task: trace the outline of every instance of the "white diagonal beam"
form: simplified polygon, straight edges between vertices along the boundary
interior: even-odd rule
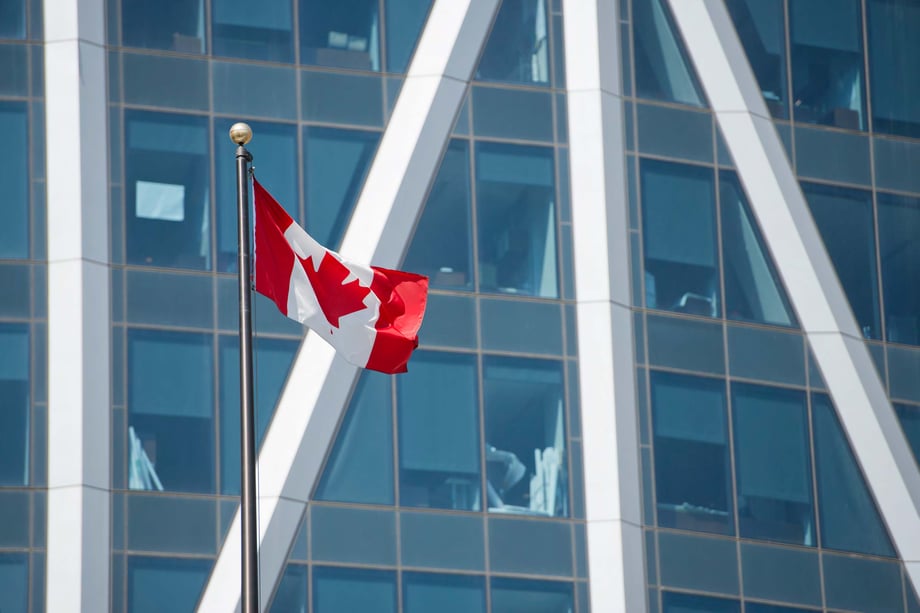
[[[857,324],[770,117],[723,0],[670,0],[671,8],[737,168],[750,203],[828,387],[843,426],[916,591],[920,586],[920,476],[914,458],[866,347]]]
[[[644,574],[641,499],[631,301],[628,208],[620,66],[620,35],[615,0],[565,0],[565,55],[567,71],[568,112],[579,369],[584,466],[590,604],[593,611],[646,611],[646,582]]]
[[[404,84],[361,193],[340,251],[349,260],[396,268],[403,258],[477,61],[499,4],[498,0],[437,0],[432,8]],[[296,357],[259,455],[259,517],[260,531],[261,607],[264,611],[280,577],[302,515],[359,371],[335,356],[333,349],[314,334],[308,333]],[[238,610],[240,594],[240,526],[237,512],[199,606],[198,611],[220,613]]]

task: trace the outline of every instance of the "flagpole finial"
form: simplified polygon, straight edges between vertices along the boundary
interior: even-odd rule
[[[238,145],[242,146],[247,144],[252,138],[253,133],[251,128],[247,123],[239,122],[231,126],[229,133],[231,140]]]

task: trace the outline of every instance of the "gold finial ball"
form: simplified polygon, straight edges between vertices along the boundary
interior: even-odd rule
[[[230,140],[239,145],[245,145],[251,141],[253,133],[251,128],[248,124],[241,122],[232,125],[229,132]]]

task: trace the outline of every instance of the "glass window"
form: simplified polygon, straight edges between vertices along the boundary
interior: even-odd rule
[[[411,57],[423,27],[433,0],[387,0],[385,5],[386,17],[386,39],[387,67],[389,72],[403,73],[407,71]]]
[[[123,41],[124,46],[170,50],[187,53],[204,53],[205,29],[204,7],[202,0],[141,0],[141,1],[121,1]]]
[[[429,613],[435,611],[442,613],[485,613],[485,591],[482,577],[438,574],[412,573],[404,573],[403,578],[404,613]]]
[[[0,258],[29,258],[29,171],[28,167],[29,151],[27,107],[25,103],[13,102],[0,102],[0,133],[4,134],[4,145],[8,153],[0,167],[0,182],[4,187],[3,207],[0,211]],[[2,17],[4,4],[0,1],[0,38],[5,24]]]
[[[29,572],[29,563],[27,555],[23,554],[4,553],[0,555],[0,594],[3,594],[3,613],[25,613],[29,611],[28,602]]]
[[[333,249],[338,247],[346,229],[378,144],[381,134],[375,132],[313,127],[307,127],[304,131],[304,183],[306,195],[306,230],[320,243]],[[316,3],[332,7],[335,3]]]
[[[479,431],[476,361],[472,356],[421,352],[416,352],[410,372],[397,378],[399,411],[400,504],[407,506],[481,510]]]
[[[248,59],[284,62],[292,62],[294,58],[292,26],[292,9],[290,0],[267,2],[259,5],[258,10],[253,10],[251,5],[241,0],[212,0],[212,41],[214,54]]]
[[[491,34],[481,57],[476,76],[478,79],[510,82],[547,84],[549,80],[549,41],[546,0],[505,0],[501,6],[492,28]]]
[[[211,337],[207,335],[133,329],[128,331],[129,420],[128,437],[128,469],[130,489],[196,492],[214,492],[213,362]]]
[[[815,221],[864,337],[874,339],[881,339],[873,215],[871,197],[869,192],[808,183],[802,183],[802,187]]]
[[[643,160],[641,166],[641,186],[643,203],[645,280],[646,306],[703,316],[716,317],[720,315],[719,279],[717,257],[714,183],[711,169],[649,160]]]
[[[916,345],[920,344],[920,241],[916,240],[920,233],[920,199],[879,193],[878,198],[879,246],[881,260],[881,270],[884,292],[887,341]]]
[[[916,461],[920,466],[920,406],[903,404],[895,404],[894,406],[898,417],[905,435],[912,450]]]
[[[868,5],[868,41],[870,66],[873,120],[873,128],[877,131],[913,137],[920,137],[920,109],[915,102],[920,96],[920,82],[914,76],[920,72],[920,41],[915,34],[920,28],[920,5],[910,0],[869,0]]]
[[[0,0],[0,38],[18,39],[22,39],[26,38],[26,9],[24,0]]]
[[[313,613],[340,613],[350,611],[366,613],[396,613],[396,590],[395,573],[379,571],[338,568],[314,567],[313,574]]]
[[[828,125],[857,130],[865,129],[862,38],[859,0],[789,0],[789,16],[791,32],[791,49],[794,117],[796,121]]]
[[[816,546],[816,532],[812,502],[812,484],[804,392],[744,384],[732,384],[732,400],[737,486],[737,502],[740,537],[780,541],[802,545]]]
[[[794,318],[769,254],[765,248],[758,226],[747,203],[737,175],[731,172],[721,172],[720,177],[720,190],[724,263],[725,271],[726,312],[729,319],[767,323],[786,326],[792,325]]]
[[[476,147],[477,204],[479,243],[479,263],[480,287],[483,291],[540,296],[553,298],[558,296],[557,271],[554,166],[552,149],[490,143],[481,143]]]
[[[491,581],[491,609],[493,613],[516,613],[525,611],[533,613],[571,613],[574,609],[572,584],[559,582],[548,582],[494,578]]]
[[[308,613],[307,580],[307,566],[288,564],[278,586],[271,603],[270,613]]]
[[[739,603],[735,600],[718,598],[663,591],[662,596],[663,613],[736,613],[740,612]]]
[[[29,484],[30,392],[29,366],[30,362],[28,326],[22,324],[0,324],[0,486],[20,486]]]
[[[568,514],[567,450],[561,362],[490,357],[484,363],[484,397],[488,511],[500,513],[564,516]]]
[[[377,71],[381,70],[380,45],[379,6],[378,0],[348,0],[341,2],[328,2],[313,0],[300,0],[301,63],[305,64]]]
[[[128,560],[128,610],[134,613],[160,613],[164,611],[190,611],[194,609],[214,561],[207,559],[184,559],[130,556]]]
[[[465,140],[453,140],[444,155],[439,172],[431,189],[404,262],[404,268],[428,276],[432,287],[440,287],[448,289],[472,289],[472,258],[469,145]]]
[[[832,549],[894,557],[895,553],[847,439],[838,421],[835,410],[828,396],[821,394],[812,394],[812,402],[816,471],[819,501],[822,546]]]
[[[727,433],[725,388],[722,380],[705,379],[652,371],[651,380],[654,436],[655,470],[658,522],[661,526],[728,534],[733,532],[729,455]]]
[[[675,34],[666,3],[661,0],[633,0],[633,18],[634,50],[636,69],[635,79],[638,97],[677,102],[697,106],[703,106],[703,99],[694,75],[690,69],[682,43]]]
[[[336,437],[334,446],[322,474],[315,496],[319,500],[373,504],[394,504],[392,410],[390,377],[370,371],[363,371]]]
[[[817,612],[817,609],[809,609],[794,607],[790,607],[767,604],[746,602],[745,605],[745,609],[746,613],[804,613]]]
[[[129,111],[125,113],[126,135],[125,179],[126,183],[126,209],[125,213],[127,258],[129,264],[199,269],[211,269],[211,234],[208,141],[208,128],[206,118]]]
[[[747,56],[772,116],[776,118],[787,118],[788,112],[786,66],[784,12],[782,0],[728,0],[727,6]]]

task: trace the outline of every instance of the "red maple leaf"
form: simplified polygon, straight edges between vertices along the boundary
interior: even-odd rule
[[[350,272],[341,262],[327,252],[323,256],[317,271],[312,261],[312,255],[305,259],[298,258],[301,262],[322,310],[328,322],[338,329],[340,317],[365,309],[364,299],[370,292],[369,288],[361,286],[357,279],[344,283]]]

